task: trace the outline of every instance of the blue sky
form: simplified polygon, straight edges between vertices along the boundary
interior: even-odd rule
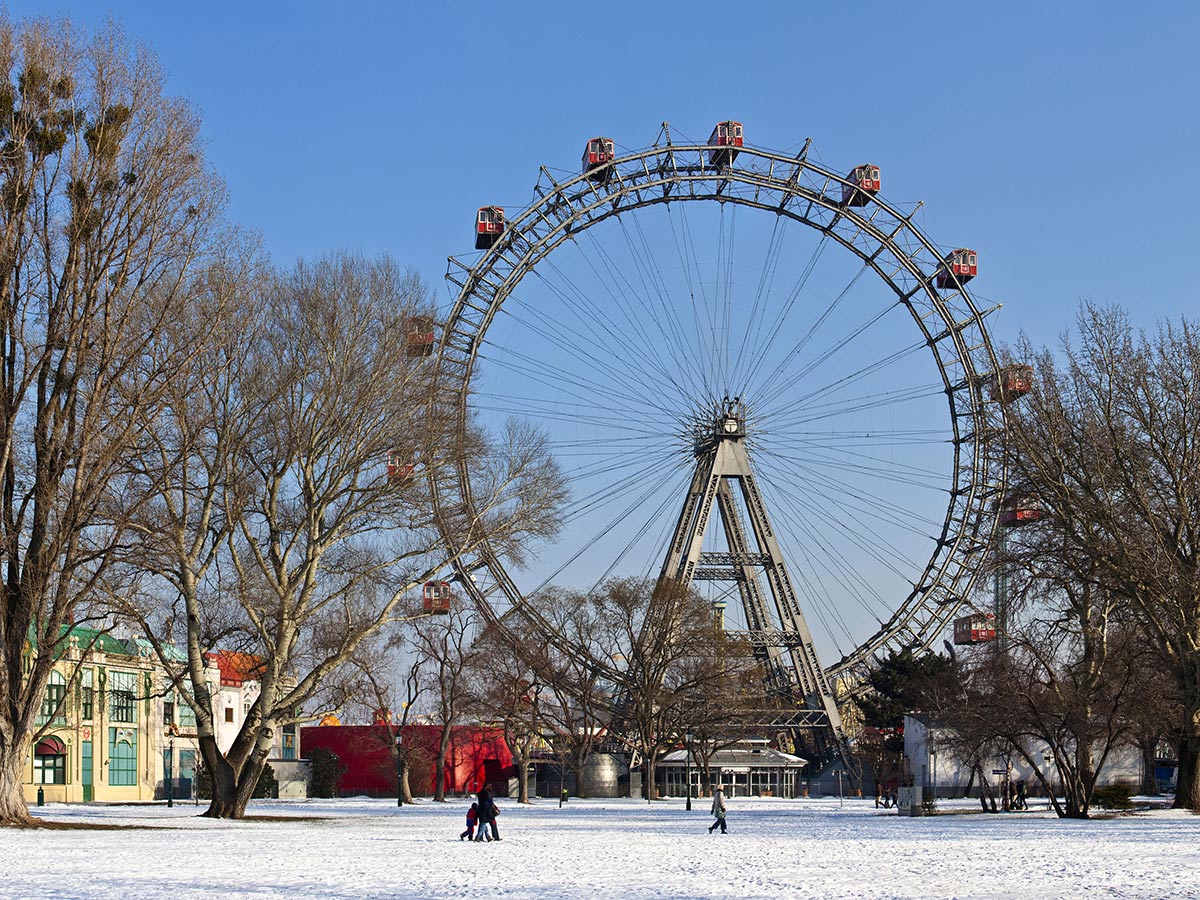
[[[410,3],[190,3],[55,1],[8,4],[11,15],[65,14],[90,27],[112,16],[159,54],[171,92],[190,99],[202,112],[209,159],[231,188],[231,219],[257,230],[280,265],[340,248],[390,254],[423,273],[446,303],[446,256],[472,256],[475,208],[496,203],[514,211],[530,202],[540,165],[565,176],[576,173],[584,141],[599,134],[615,138],[619,152],[652,145],[665,119],[677,137],[702,142],[719,119],[740,119],[750,143],[792,153],[811,136],[812,158],[838,172],[867,161],[881,166],[884,197],[903,209],[925,201],[915,221],[938,245],[977,249],[981,272],[969,287],[982,306],[1004,305],[991,324],[994,338],[1011,342],[1023,330],[1037,343],[1053,342],[1070,323],[1081,298],[1124,305],[1141,326],[1194,311],[1196,174],[1199,5],[1180,3],[802,3],[798,2]],[[809,593],[803,601],[823,627],[822,653],[842,652],[875,626],[914,569],[891,569],[892,553],[919,564],[923,553],[903,545],[940,524],[947,482],[906,438],[878,449],[833,445],[826,455],[781,460],[794,467],[773,486],[798,492],[769,498],[798,542],[787,550]],[[582,374],[562,363],[558,379],[513,375],[532,341],[519,330],[534,320],[514,315],[489,332],[492,371],[508,378],[479,396],[499,415],[519,394],[533,416],[563,410],[559,425],[547,425],[566,462],[637,492],[638,472],[618,483],[601,452],[608,423],[600,417],[587,432]],[[616,558],[653,573],[677,505],[649,493],[623,523],[617,499],[612,546],[600,546],[573,583],[583,585]],[[842,434],[877,438],[916,427],[924,408],[899,404],[859,415],[862,398],[844,391]],[[856,268],[831,253],[811,285],[814,305],[796,308],[797,332]],[[914,368],[880,376],[871,397],[939,395],[937,379]],[[839,569],[875,580],[861,593],[880,597],[880,609],[854,610],[855,585],[839,580]],[[560,296],[530,294],[525,313],[562,314]],[[847,329],[877,287],[863,285],[847,304]],[[831,382],[863,361],[845,353],[832,362]],[[658,398],[634,372],[623,379],[639,400]],[[671,240],[661,216],[645,218],[653,243]],[[630,530],[645,521],[645,543],[617,555]],[[801,270],[811,246],[800,244],[781,270]],[[596,248],[582,244],[554,254],[567,265]],[[649,411],[641,434],[651,443],[662,429]],[[585,528],[560,545],[565,556],[589,535]],[[869,361],[893,334],[858,351]],[[588,496],[589,482],[577,476],[574,497]],[[912,339],[906,322],[895,333],[900,345]],[[909,486],[875,491],[886,477]],[[606,362],[594,380],[618,379]],[[854,616],[839,638],[837,616]],[[861,482],[841,473],[866,467]]]
[[[202,111],[211,162],[230,184],[233,219],[259,230],[279,263],[341,247],[390,252],[440,286],[447,255],[469,252],[473,209],[490,202],[517,208],[529,201],[539,165],[572,170],[587,136],[607,134],[629,149],[651,144],[663,119],[684,135],[703,140],[716,119],[738,117],[754,143],[781,150],[811,136],[819,159],[839,170],[867,160],[882,165],[885,197],[902,202],[925,200],[921,225],[938,243],[977,247],[983,272],[971,287],[984,299],[1005,304],[995,331],[1006,340],[1024,328],[1037,340],[1051,340],[1069,322],[1080,296],[1123,304],[1143,323],[1191,310],[1197,186],[1196,48],[1200,6],[1189,3],[1033,2],[812,4],[793,2],[586,3],[368,2],[180,3],[55,0],[7,4],[11,15],[64,14],[91,26],[111,15],[158,52],[171,88]]]

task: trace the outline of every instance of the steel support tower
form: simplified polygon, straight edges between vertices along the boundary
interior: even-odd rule
[[[832,747],[845,762],[845,738],[840,715],[827,677],[813,645],[813,641],[752,468],[746,445],[746,413],[742,400],[725,398],[714,410],[712,420],[698,425],[694,449],[697,465],[660,574],[660,582],[670,581],[685,588],[696,581],[736,582],[748,628],[744,634],[765,669],[769,693],[784,705],[813,712],[802,726],[783,727],[812,729],[818,746]],[[728,552],[704,552],[703,541],[715,508]],[[750,523],[748,532],[743,521],[743,510]]]

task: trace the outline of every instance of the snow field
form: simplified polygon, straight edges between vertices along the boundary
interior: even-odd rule
[[[794,800],[732,798],[728,802],[729,835],[708,834],[708,802],[699,799],[688,814],[679,799],[650,804],[634,800],[571,800],[563,809],[547,799],[527,807],[501,799],[500,843],[470,845],[458,840],[469,800],[395,808],[394,801],[363,799],[256,803],[250,814],[271,819],[220,823],[196,817],[203,808],[189,805],[122,807],[49,806],[37,813],[53,823],[123,826],[109,829],[0,830],[0,899],[215,900],[222,898],[320,898],[326,900],[463,897],[694,900],[701,898],[807,898],[833,900],[868,898],[1190,898],[1200,898],[1200,817],[1166,810],[1080,822],[1059,821],[1043,810],[988,816],[972,802],[940,803],[955,814],[912,819],[874,808],[873,800]]]

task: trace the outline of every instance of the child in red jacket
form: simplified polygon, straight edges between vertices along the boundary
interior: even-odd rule
[[[466,816],[466,830],[460,834],[460,840],[473,840],[474,832],[478,817],[478,804],[473,802]]]

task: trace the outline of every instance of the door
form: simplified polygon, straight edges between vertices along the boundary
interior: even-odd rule
[[[90,802],[94,800],[93,787],[93,770],[92,741],[81,741],[81,778],[83,801]]]

